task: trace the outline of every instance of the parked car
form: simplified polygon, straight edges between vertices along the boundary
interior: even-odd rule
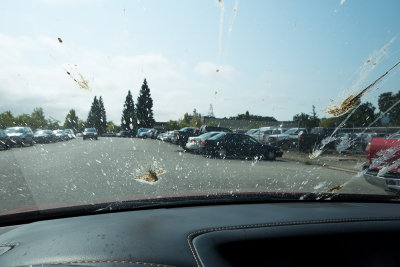
[[[83,134],[82,133],[78,133],[77,132],[76,137],[83,137]]]
[[[69,139],[75,139],[76,137],[74,131],[71,129],[66,129],[64,130],[67,135],[68,135]]]
[[[33,146],[34,142],[33,137],[34,139],[33,133],[30,127],[11,127],[6,129],[6,133],[10,138],[13,145],[17,145],[21,146],[28,145]]]
[[[176,131],[169,131],[165,133],[164,133],[160,136],[160,140],[167,142],[172,142],[172,139],[175,134]]]
[[[278,134],[282,134],[282,129],[281,129],[277,127],[264,127],[260,128],[256,131],[250,134],[249,135],[256,139],[259,142],[263,144],[266,144],[269,136],[278,135]]]
[[[149,130],[151,129],[147,128],[139,128],[137,131],[136,137],[142,138],[144,137],[143,133],[145,133]]]
[[[12,145],[11,139],[10,138],[3,129],[0,129],[0,148],[5,150],[9,149]]]
[[[364,179],[371,184],[396,193],[396,194],[400,194],[400,135],[395,135],[390,138],[375,138],[371,139],[365,151],[367,160],[367,162],[364,166]]]
[[[65,141],[69,140],[68,134],[63,130],[54,130],[53,133],[55,134],[57,142],[58,141]]]
[[[274,135],[270,135],[267,139],[267,143],[271,145],[274,145],[286,150],[293,146],[297,146],[298,144],[299,133],[308,133],[307,129],[303,128],[291,128],[284,132],[285,133]]]
[[[243,129],[235,129],[231,132],[242,134],[245,134],[247,131]]]
[[[331,128],[317,127],[311,129],[310,133],[304,132],[306,131],[301,131],[299,134],[299,140],[298,144],[299,148],[299,151],[308,152],[310,153],[316,146],[322,142],[322,140],[330,136],[331,136],[335,129]],[[334,148],[334,144],[335,143],[331,142],[327,144],[326,148]]]
[[[157,139],[158,135],[162,132],[161,131],[156,129],[152,129],[151,136],[152,139]]]
[[[115,135],[117,136],[115,137],[132,137],[132,134],[128,131],[121,131]]]
[[[275,160],[276,157],[281,157],[283,153],[282,152],[279,147],[271,146],[272,145],[261,144],[253,138],[247,135],[238,134],[232,133],[222,132],[206,140],[201,142],[200,152],[208,155],[222,158],[231,157],[239,157],[252,158],[257,157],[262,159]]]
[[[190,135],[191,136],[198,136],[200,132],[201,131],[197,128],[187,127],[183,127],[185,128],[181,128],[177,133],[177,137],[176,144],[177,144],[183,148],[185,148],[185,146]]]
[[[98,140],[98,133],[96,129],[94,128],[85,128],[83,134],[83,140],[88,139],[93,139]]]
[[[157,130],[155,129],[148,129],[147,131],[143,131],[138,134],[138,137],[143,138],[155,138],[155,137]]]
[[[251,135],[255,132],[259,130],[257,129],[251,129],[246,132],[244,133],[247,135]]]
[[[199,136],[197,136],[189,137],[185,147],[188,151],[194,152],[198,152],[203,145],[202,146],[202,142],[222,132],[207,132],[209,133],[205,133]]]
[[[108,137],[116,137],[116,133],[112,132],[107,132],[105,133],[101,136]]]
[[[56,136],[53,132],[54,131],[48,130],[39,130],[34,133],[34,141],[37,143],[48,143],[55,142],[57,141]]]
[[[229,129],[224,127],[212,126],[210,126],[204,125],[200,127],[200,133],[198,134],[202,134],[208,132],[233,132]]]

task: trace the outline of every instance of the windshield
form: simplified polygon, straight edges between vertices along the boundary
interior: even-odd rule
[[[0,145],[0,212],[29,207],[101,203],[105,201],[121,202],[126,199],[149,199],[156,201],[161,197],[227,195],[274,192],[329,194],[357,194],[365,196],[366,200],[373,195],[397,195],[400,191],[400,184],[389,177],[400,178],[400,142],[396,139],[400,131],[400,1],[311,0],[307,1],[283,1],[195,0],[173,1],[148,0],[126,1],[4,0],[0,9],[0,129],[7,129],[7,150]],[[30,129],[37,135],[52,130],[55,135],[45,137],[32,136]]]
[[[295,129],[290,129],[284,132],[284,134],[288,134],[288,135],[296,133],[298,131],[299,131],[297,128]]]
[[[222,132],[220,133],[219,133],[215,135],[208,139],[209,140],[216,140],[220,139],[227,134]]]
[[[7,128],[6,131],[8,133],[24,133],[24,129],[22,128]]]

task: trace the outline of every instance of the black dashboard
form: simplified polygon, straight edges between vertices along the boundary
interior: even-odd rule
[[[279,203],[233,204],[163,208],[118,212],[40,221],[31,223],[0,228],[0,266],[186,266],[388,266],[400,266],[400,254],[397,250],[397,244],[400,239],[400,205],[395,203],[335,202],[283,202]]]

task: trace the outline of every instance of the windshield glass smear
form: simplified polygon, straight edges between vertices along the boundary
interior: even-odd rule
[[[370,197],[377,195],[396,196],[400,193],[400,53],[398,1],[372,2],[346,0],[322,1],[260,1],[256,3],[236,0],[182,1],[178,4],[164,1],[28,1],[23,3],[6,0],[0,13],[0,148],[0,213],[20,209],[38,209],[135,200],[199,196],[204,197],[254,193],[293,193],[301,195],[299,202],[312,193],[327,199],[344,195]]]

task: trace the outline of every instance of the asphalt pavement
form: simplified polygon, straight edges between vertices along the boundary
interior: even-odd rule
[[[387,194],[383,190],[368,184],[360,173],[351,173],[302,162],[280,160],[272,161],[263,161],[236,159],[221,159],[209,158],[196,154],[185,152],[178,146],[156,140],[131,138],[115,138],[111,137],[84,141],[80,138],[71,141],[48,144],[36,144],[32,147],[14,148],[8,151],[0,151],[0,212],[31,205],[46,203],[90,203],[98,201],[120,200],[133,197],[150,198],[161,196],[173,196],[185,194],[225,192],[232,193],[249,191],[254,192],[268,191],[287,192],[293,191],[310,192],[324,192],[339,185],[346,184],[338,193]],[[149,169],[158,173],[158,181],[152,183],[141,180]]]

